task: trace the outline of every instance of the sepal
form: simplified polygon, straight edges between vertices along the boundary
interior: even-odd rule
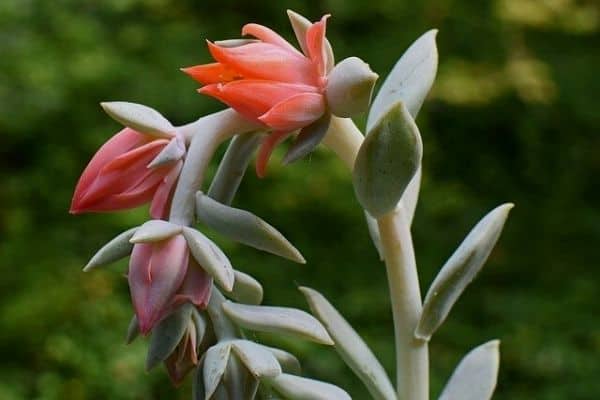
[[[106,265],[126,257],[130,255],[133,249],[133,244],[129,241],[134,235],[138,227],[135,227],[121,233],[114,238],[97,251],[95,255],[94,255],[83,269],[84,273],[97,267]]]
[[[147,106],[135,103],[118,101],[114,102],[102,102],[101,105],[105,112],[113,119],[127,127],[131,128],[139,132],[161,138],[172,138],[176,133],[176,129],[164,116],[154,109]]]

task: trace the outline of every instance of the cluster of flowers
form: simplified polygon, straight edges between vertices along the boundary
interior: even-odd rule
[[[264,176],[269,158],[277,145],[292,136],[297,135],[284,160],[290,162],[302,157],[314,149],[324,137],[332,116],[347,117],[367,108],[377,76],[361,59],[351,57],[334,66],[333,53],[325,36],[327,15],[311,25],[299,17],[291,20],[302,51],[298,50],[279,35],[268,28],[257,24],[246,24],[242,30],[242,35],[251,35],[254,39],[240,39],[209,43],[208,48],[216,62],[184,68],[184,72],[203,85],[198,92],[220,100],[265,134],[256,157],[257,176]],[[101,147],[86,167],[77,184],[70,209],[70,213],[104,212],[128,209],[150,203],[150,215],[156,225],[163,221],[168,224],[170,209],[180,174],[189,151],[189,138],[167,121],[161,121],[165,129],[133,129],[130,125],[119,132]],[[135,313],[134,330],[146,335],[177,310],[192,305],[198,310],[205,310],[210,300],[214,277],[207,273],[203,258],[195,256],[181,226],[172,223],[172,229],[161,227],[163,233],[144,238],[144,228],[129,232],[126,239],[133,243],[127,276]],[[198,352],[197,324],[189,322],[177,348],[165,361],[173,382],[178,384],[199,361]],[[213,245],[212,251],[221,251]]]

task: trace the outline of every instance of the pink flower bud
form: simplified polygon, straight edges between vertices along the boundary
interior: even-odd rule
[[[152,200],[151,213],[153,218],[164,218],[167,212],[171,194],[182,166],[182,160],[180,159],[155,167],[149,168],[148,166],[170,142],[170,139],[159,139],[140,133],[129,128],[125,128],[114,136],[99,149],[82,174],[76,187],[71,204],[70,212],[74,214],[86,212],[98,212],[119,210],[136,207]],[[178,140],[175,136],[171,141]]]
[[[217,98],[247,118],[265,126],[274,132],[264,140],[257,159],[257,175],[264,176],[267,162],[275,146],[297,130],[306,127],[319,119],[326,111],[325,88],[327,80],[326,75],[325,36],[327,15],[312,25],[306,30],[304,41],[306,50],[304,55],[275,32],[266,27],[256,24],[248,24],[243,27],[242,34],[255,36],[259,41],[243,42],[238,46],[231,47],[208,43],[210,53],[217,62],[183,69],[192,78],[204,85],[198,92]]]

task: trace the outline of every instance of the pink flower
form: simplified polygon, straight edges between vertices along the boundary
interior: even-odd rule
[[[149,243],[138,243],[134,245],[130,260],[128,279],[132,301],[142,334],[148,334],[154,326],[173,311],[178,306],[184,303],[189,302],[204,309],[209,301],[212,280],[189,254],[188,245],[183,235],[179,234],[161,241]]]
[[[174,386],[179,386],[183,381],[185,377],[198,363],[198,355],[197,348],[198,344],[197,331],[196,327],[193,321],[190,321],[183,337],[173,352],[164,362],[169,376]]]
[[[311,124],[323,116],[327,108],[324,91],[327,83],[327,71],[325,49],[326,14],[319,22],[313,24],[307,29],[305,37],[306,54],[303,54],[275,32],[266,27],[256,24],[246,24],[242,30],[242,35],[251,35],[260,40],[233,47],[225,47],[208,42],[209,51],[217,62],[187,68],[182,70],[203,85],[199,92],[217,98],[247,118],[265,126],[273,131],[262,144],[257,160],[257,175],[264,176],[267,161],[275,146],[295,131]]]
[[[183,163],[182,158],[185,153],[185,146],[182,140],[174,135],[172,139],[156,138],[140,133],[129,128],[125,128],[116,134],[98,150],[80,177],[73,196],[70,212],[74,214],[86,212],[98,212],[119,210],[136,207],[148,202],[152,201],[150,212],[153,218],[164,218],[167,213],[171,195]],[[176,141],[172,146],[178,146],[181,157],[161,165],[149,167],[149,165],[171,141]]]

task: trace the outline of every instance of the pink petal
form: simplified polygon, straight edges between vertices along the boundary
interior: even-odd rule
[[[251,35],[264,42],[272,44],[281,47],[286,50],[296,53],[301,56],[303,55],[286,40],[274,31],[269,28],[262,25],[257,24],[253,23],[245,24],[242,30],[242,35]]]
[[[220,63],[212,63],[183,68],[182,71],[198,82],[204,85],[208,84],[228,82],[234,80],[244,78],[232,69]]]
[[[153,196],[153,197],[150,209],[150,214],[153,219],[163,219],[167,217],[169,212],[168,208],[173,190],[177,181],[183,164],[183,160],[180,160],[172,167],[170,171],[159,185]]]
[[[129,151],[132,149],[141,145],[149,140],[146,136],[129,128],[125,128],[116,134],[99,149],[88,164],[81,176],[76,186],[70,209],[70,213],[79,213],[84,211],[80,203],[81,199],[86,193],[101,170],[107,163],[120,155]]]
[[[186,275],[182,285],[175,299],[175,305],[179,305],[188,302],[205,309],[210,299],[212,284],[212,279],[191,257],[190,260]]]
[[[309,58],[315,63],[317,70],[319,76],[324,76],[326,72],[325,38],[326,32],[326,22],[330,15],[326,15],[318,22],[313,24],[306,32],[306,40]]]
[[[133,191],[139,192],[143,190],[139,188],[142,184],[146,188],[152,185],[156,185],[169,170],[168,166],[148,170],[147,166],[160,152],[168,142],[167,140],[155,140],[119,156],[107,163],[99,172],[96,178],[85,193],[80,200],[80,207],[86,209],[86,211],[93,211],[94,204],[103,202],[112,196],[122,194]],[[147,179],[153,177],[156,182],[152,183]]]
[[[188,263],[189,253],[185,238],[181,235],[177,235],[161,242],[136,244],[133,249],[130,261],[128,280],[133,304],[140,326],[140,331],[146,335],[159,321],[167,315],[170,310],[170,306],[178,289],[181,285],[186,274]]]
[[[261,80],[244,79],[224,84],[215,84],[205,86],[198,91],[216,98],[234,109],[247,118],[254,120],[265,113],[275,105],[280,102],[297,94],[317,91],[316,87],[300,84],[295,84]]]
[[[212,56],[219,62],[231,68],[246,78],[251,79],[261,79],[292,83],[299,83],[316,86],[319,82],[319,76],[313,62],[299,53],[290,51],[269,43],[259,42],[231,48],[224,48],[209,42],[208,46]]]
[[[324,96],[316,93],[302,93],[282,101],[273,106],[268,112],[258,118],[262,122],[275,130],[287,132],[302,128],[317,120],[324,114],[326,106]]]
[[[291,132],[273,132],[264,139],[259,149],[256,160],[256,173],[259,178],[264,178],[266,175],[266,168],[271,155],[276,146],[283,141],[293,133]]]

